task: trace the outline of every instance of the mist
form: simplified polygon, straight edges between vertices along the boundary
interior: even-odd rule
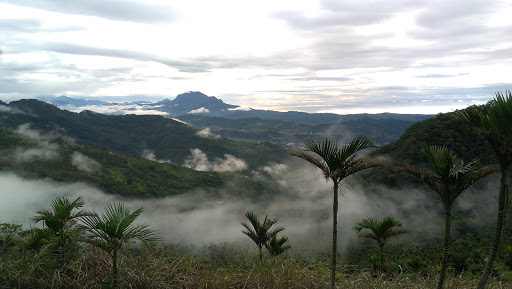
[[[229,154],[224,154],[224,158],[216,158],[212,161],[210,161],[205,153],[198,148],[190,149],[191,154],[184,162],[183,166],[191,168],[198,171],[204,171],[227,172],[237,172],[242,171],[248,168],[247,163],[243,160]]]
[[[136,200],[109,194],[83,183],[64,184],[49,180],[28,180],[11,173],[0,173],[0,181],[2,188],[0,192],[0,222],[17,223],[29,226],[29,218],[35,215],[37,210],[49,208],[51,200],[56,197],[65,196],[71,199],[81,196],[86,200],[84,208],[101,213],[107,203],[122,202],[133,210],[141,207],[145,210],[137,221],[149,225],[158,230],[166,243],[200,247],[216,244],[230,244],[245,248],[252,248],[252,241],[241,233],[242,227],[239,222],[246,221],[244,213],[252,210],[261,220],[267,215],[273,218],[279,218],[278,225],[286,228],[280,235],[289,237],[292,254],[310,254],[329,251],[332,231],[332,183],[326,182],[322,174],[311,166],[290,169],[289,165],[273,163],[266,167],[266,174],[276,177],[285,190],[286,194],[257,201],[247,198],[222,194],[212,197],[201,191],[194,191],[181,195],[163,198]],[[382,218],[386,216],[392,216],[402,221],[405,227],[415,231],[419,231],[429,227],[439,227],[439,237],[443,236],[440,225],[444,216],[442,203],[434,197],[434,193],[414,188],[399,190],[392,190],[379,186],[363,189],[352,177],[342,189],[339,208],[338,229],[339,246],[341,251],[357,241],[355,232],[352,228],[356,222],[368,217]],[[473,189],[459,197],[454,205],[455,216],[457,210],[469,212],[475,221],[494,216],[497,207],[496,200],[498,190],[495,180],[489,180],[478,189]],[[283,174],[287,168],[288,174]]]

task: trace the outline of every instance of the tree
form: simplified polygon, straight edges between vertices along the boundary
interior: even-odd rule
[[[132,212],[121,203],[112,203],[107,205],[104,212],[101,217],[97,215],[87,216],[82,219],[83,224],[83,228],[87,230],[89,236],[84,241],[89,243],[107,252],[112,258],[112,279],[114,289],[118,286],[118,278],[117,261],[118,253],[124,245],[133,239],[138,240],[148,247],[152,247],[160,238],[156,236],[156,231],[146,225],[134,224],[134,222],[143,211],[143,207]]]
[[[56,239],[59,250],[61,254],[62,262],[65,260],[66,247],[71,241],[71,237],[77,221],[77,219],[93,215],[93,213],[85,210],[77,210],[84,206],[84,201],[82,197],[78,197],[71,203],[67,197],[58,197],[53,199],[51,205],[51,210],[44,209],[37,211],[37,215],[31,218],[31,221],[35,223],[42,221],[47,228],[52,232]]]
[[[278,227],[271,230],[272,226],[277,223],[277,219],[270,219],[267,214],[263,222],[261,224],[256,215],[252,212],[247,212],[245,215],[251,224],[252,228],[248,223],[244,222],[241,223],[246,230],[241,231],[252,239],[258,247],[259,251],[259,259],[262,260],[262,247],[267,245],[268,242],[280,232],[285,229],[282,227]]]
[[[265,244],[266,248],[270,255],[274,257],[279,255],[283,253],[291,247],[289,244],[285,244],[288,242],[288,237],[285,236],[278,239],[276,235],[274,235],[270,240],[270,241]]]
[[[449,256],[450,228],[451,222],[451,210],[453,202],[467,189],[476,182],[494,171],[491,167],[487,166],[482,168],[478,168],[478,161],[476,158],[465,164],[463,160],[459,159],[453,152],[446,147],[434,146],[428,146],[422,143],[422,150],[427,157],[432,167],[432,170],[422,170],[411,167],[403,167],[399,169],[415,176],[421,180],[437,194],[443,203],[445,211],[445,226],[443,250],[439,279],[437,284],[437,288],[442,288],[446,273],[447,263]]]
[[[497,92],[494,100],[489,103],[486,114],[474,106],[458,112],[458,115],[476,129],[486,140],[493,150],[498,160],[501,169],[500,190],[498,200],[498,212],[494,237],[491,246],[484,270],[480,278],[478,288],[483,289],[487,281],[500,244],[507,205],[507,201],[509,197],[508,178],[511,170],[512,162],[512,96],[510,91],[506,91],[504,96],[501,92]]]
[[[387,241],[392,237],[411,232],[407,229],[401,228],[402,224],[401,222],[389,216],[381,220],[373,218],[366,218],[355,224],[354,229],[359,233],[358,236],[360,238],[368,238],[376,240],[380,248],[380,265],[381,271],[383,268],[383,261],[384,259],[383,248]],[[365,229],[371,230],[361,233],[360,232]]]
[[[331,288],[335,288],[335,283],[337,248],[337,227],[338,205],[338,192],[342,181],[349,176],[368,168],[379,166],[379,163],[367,158],[358,158],[358,153],[362,150],[376,146],[373,141],[366,137],[361,135],[352,140],[340,147],[334,142],[328,139],[321,142],[316,142],[312,140],[305,140],[306,151],[295,151],[290,153],[290,155],[304,159],[321,170],[326,180],[332,180],[333,184],[333,226],[332,249],[331,272]]]

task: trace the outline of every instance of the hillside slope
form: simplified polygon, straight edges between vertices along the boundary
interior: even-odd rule
[[[125,115],[121,116],[105,115],[86,111],[75,113],[60,109],[45,102],[34,100],[22,100],[9,103],[4,111],[0,111],[1,123],[6,127],[13,129],[23,124],[29,123],[32,128],[49,132],[58,131],[76,139],[79,143],[106,148],[113,151],[124,153],[139,157],[147,153],[154,154],[155,159],[166,160],[176,164],[182,164],[191,157],[191,149],[198,149],[207,156],[210,160],[226,158],[227,153],[247,163],[250,170],[266,165],[269,161],[279,162],[289,158],[285,150],[278,146],[269,143],[255,144],[246,144],[209,135],[199,135],[198,131],[184,124],[162,116],[146,115]]]
[[[387,159],[391,165],[401,165],[408,164],[421,167],[427,165],[428,161],[421,149],[421,144],[425,143],[429,145],[447,146],[461,159],[468,161],[474,158],[478,158],[483,166],[496,163],[495,155],[484,139],[472,127],[456,116],[455,112],[450,113],[439,114],[435,117],[418,122],[408,127],[400,138],[394,142],[383,146],[372,152],[371,156]],[[385,167],[361,174],[367,183],[379,183],[394,187],[406,186],[412,182],[415,182],[414,178],[404,173],[397,172]]]
[[[160,163],[100,148],[75,143],[67,136],[60,134],[40,134],[35,130],[29,129],[25,126],[15,132],[0,125],[0,172],[12,172],[29,179],[49,179],[63,183],[83,182],[109,193],[116,194],[126,197],[144,198],[151,197],[164,197],[196,191],[202,191],[212,196],[229,195],[233,196],[255,198],[265,195],[279,194],[279,187],[271,181],[255,180],[238,174],[196,171],[192,169],[168,163]]]

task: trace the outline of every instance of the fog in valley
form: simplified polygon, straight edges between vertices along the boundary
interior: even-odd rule
[[[186,194],[163,198],[134,200],[108,194],[82,183],[65,184],[49,180],[28,180],[11,173],[0,173],[1,188],[0,193],[0,222],[23,224],[27,228],[34,225],[29,223],[29,218],[35,215],[37,210],[50,208],[51,200],[56,197],[65,196],[71,199],[81,196],[85,199],[85,209],[92,210],[101,213],[108,202],[122,202],[132,209],[143,207],[144,211],[137,221],[150,225],[158,230],[166,243],[195,248],[200,248],[205,246],[229,244],[252,250],[253,242],[243,234],[240,222],[246,221],[244,214],[248,211],[254,211],[262,221],[266,214],[279,220],[278,225],[286,228],[280,235],[289,237],[289,241],[292,246],[290,254],[304,254],[329,251],[330,247],[332,227],[332,182],[326,182],[319,170],[306,163],[302,168],[291,168],[284,164],[274,164],[262,169],[269,175],[276,177],[285,192],[283,196],[268,197],[263,201],[259,201],[226,195],[213,198],[201,191],[192,191]],[[357,221],[369,217],[382,218],[389,215],[401,220],[405,227],[415,232],[434,227],[442,237],[441,223],[444,219],[444,213],[441,202],[437,200],[433,192],[425,192],[416,187],[400,190],[390,190],[383,187],[377,187],[362,189],[352,176],[342,189],[343,194],[340,198],[338,232],[341,251],[356,240],[356,233],[352,228]],[[457,218],[457,211],[470,212],[470,223],[478,224],[483,220],[492,218],[496,211],[497,179],[492,175],[485,183],[467,191],[456,201],[453,216]],[[73,160],[77,162],[81,159],[89,165],[91,160],[78,157]],[[254,172],[256,177],[262,178],[263,174]]]

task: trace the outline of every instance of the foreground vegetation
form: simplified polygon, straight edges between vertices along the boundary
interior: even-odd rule
[[[330,263],[325,261],[282,256],[274,258],[265,258],[261,261],[253,252],[237,252],[228,248],[219,248],[214,246],[209,248],[208,255],[199,256],[184,255],[172,248],[163,249],[153,252],[134,248],[124,251],[119,261],[119,279],[121,288],[292,288],[327,288],[330,283]],[[0,288],[110,288],[111,257],[103,251],[90,247],[83,247],[82,252],[77,258],[64,266],[60,266],[50,258],[46,250],[38,253],[18,252],[20,258],[8,258],[3,254],[0,266]],[[336,288],[432,288],[436,285],[437,271],[433,268],[424,272],[406,271],[397,271],[389,277],[378,275],[372,269],[338,263],[336,279]],[[478,276],[468,272],[448,274],[445,283],[445,288],[475,288],[478,282]],[[512,284],[509,275],[492,276],[487,284],[487,288],[510,288]]]

